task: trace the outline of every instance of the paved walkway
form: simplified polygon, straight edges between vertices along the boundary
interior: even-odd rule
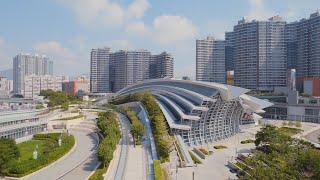
[[[120,122],[122,126],[122,139],[115,153],[115,156],[112,163],[109,168],[108,173],[105,177],[106,180],[129,180],[134,179],[141,180],[145,180],[147,175],[146,166],[146,161],[147,163],[145,148],[142,146],[138,146],[134,147],[132,137],[130,133],[130,123],[126,116],[120,113],[119,115]]]
[[[228,147],[227,149],[220,149],[218,150],[214,149],[212,155],[206,157],[206,159],[201,161],[204,163],[197,166],[198,167],[179,168],[177,180],[193,179],[192,178],[193,171],[194,173],[195,179],[207,180],[212,179],[218,179],[216,180],[232,178],[233,179],[237,179],[236,175],[230,172],[229,168],[227,166],[227,161],[233,159],[235,156],[235,152],[242,153],[247,153],[255,147],[253,143],[249,144],[240,144],[241,139],[242,140],[248,139],[252,136],[246,132],[244,132],[230,138],[222,140],[213,144],[218,145],[224,145]],[[214,145],[208,145],[212,148]],[[204,148],[208,148],[207,146],[203,146]]]
[[[96,134],[91,132],[79,131],[70,131],[75,137],[77,143],[75,149],[68,156],[63,159],[59,160],[52,165],[26,178],[30,180],[53,180],[62,179],[66,180],[68,179],[72,180],[77,179],[86,179],[89,175],[95,168],[98,163],[97,159],[92,156],[88,161],[87,159],[89,155],[95,152],[95,148],[98,144]]]
[[[134,148],[135,147],[131,144],[129,148],[128,157],[127,166],[124,177],[125,180],[135,179],[140,180],[146,180],[146,161],[147,161],[145,156],[144,149],[142,146],[137,146]]]
[[[123,179],[126,167],[128,155],[128,148],[130,141],[129,142],[130,136],[129,137],[130,131],[130,125],[129,121],[125,115],[121,114],[119,114],[119,117],[121,125],[122,133],[121,146],[120,157],[119,161],[117,165],[116,172],[114,178],[116,180],[121,180]]]

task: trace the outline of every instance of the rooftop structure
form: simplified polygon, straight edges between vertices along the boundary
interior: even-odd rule
[[[223,84],[187,80],[165,79],[157,79],[155,80],[150,80],[129,86],[116,93],[119,95],[125,95],[136,92],[149,91],[154,95],[163,113],[172,132],[177,135],[181,136],[185,144],[191,146],[209,143],[232,136],[239,131],[239,126],[247,120],[256,120],[259,116],[255,113],[264,113],[263,109],[272,105],[273,104],[244,94],[250,90],[242,88]]]

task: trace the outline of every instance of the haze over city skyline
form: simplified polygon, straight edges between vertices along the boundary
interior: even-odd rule
[[[89,73],[90,53],[91,48],[109,47],[114,51],[122,49],[147,49],[156,54],[165,51],[171,53],[175,60],[175,76],[180,77],[186,75],[195,76],[195,40],[210,35],[223,40],[225,31],[231,31],[233,26],[244,16],[253,19],[264,20],[275,15],[279,15],[289,22],[309,17],[310,13],[315,12],[320,3],[315,0],[302,1],[296,0],[286,0],[282,1],[274,0],[244,0],[240,1],[234,0],[226,2],[217,0],[213,1],[208,0],[198,1],[172,1],[166,0],[160,1],[136,0],[129,1],[125,0],[111,1],[102,0],[80,1],[64,0],[41,1],[33,0],[29,1],[5,1],[0,7],[1,22],[0,41],[0,70],[11,69],[13,57],[20,52],[46,54],[54,63],[55,74],[74,75]]]

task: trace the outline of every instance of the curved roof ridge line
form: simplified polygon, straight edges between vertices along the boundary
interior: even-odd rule
[[[170,79],[149,79],[151,80],[147,80],[131,85],[126,87],[116,92],[121,94],[124,91],[133,87],[136,86],[146,83],[155,82],[178,82],[182,82],[190,84],[202,86],[210,88],[212,88],[219,91],[223,100],[231,100],[235,98],[240,96],[240,95],[250,91],[249,89],[228,85],[211,82],[197,81],[186,80]]]

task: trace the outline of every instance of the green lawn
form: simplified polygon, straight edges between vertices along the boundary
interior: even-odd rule
[[[20,160],[22,161],[27,160],[31,158],[33,158],[33,152],[36,146],[38,145],[38,155],[41,155],[42,153],[43,146],[46,144],[46,141],[40,140],[32,140],[28,141],[21,143],[17,145],[20,153]]]
[[[281,131],[279,132],[282,133],[288,136],[292,136],[296,134],[297,134],[303,130],[295,128],[289,127],[282,127],[277,130]]]
[[[18,177],[22,177],[26,175],[36,171],[50,164],[58,159],[67,153],[73,147],[75,143],[75,139],[72,135],[68,136],[65,134],[62,135],[62,142],[61,146],[58,146],[58,140],[61,134],[59,133],[50,133],[48,134],[40,134],[34,135],[33,139],[19,144],[17,146],[20,153],[20,157],[16,159],[12,159],[9,163],[9,170],[6,176]],[[38,156],[37,160],[33,159],[33,152],[38,144]]]

